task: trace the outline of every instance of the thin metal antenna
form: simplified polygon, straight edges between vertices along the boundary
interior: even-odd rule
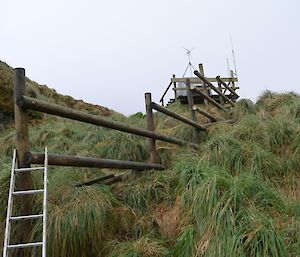
[[[192,75],[193,77],[193,69],[195,70],[194,66],[192,64],[192,58],[191,53],[195,48],[194,46],[192,49],[188,49],[184,47],[182,47],[186,50],[186,54],[188,58],[188,64],[184,73],[183,76],[184,77],[188,69],[190,70],[191,77]]]
[[[233,59],[234,66],[235,72],[236,78],[237,76],[237,71],[236,64],[235,55],[233,43],[232,35],[230,32],[230,37],[231,47]]]
[[[230,78],[230,67],[229,60],[230,59],[226,58],[227,64],[228,75]]]

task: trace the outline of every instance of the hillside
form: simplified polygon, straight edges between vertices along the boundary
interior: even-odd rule
[[[62,95],[58,93],[53,89],[49,88],[45,85],[41,85],[27,78],[26,81],[27,91],[27,95],[33,97],[46,100],[55,103],[66,106],[71,107],[75,109],[87,111],[91,113],[103,116],[109,116],[113,113],[113,111],[101,106],[86,103],[81,100],[76,100],[69,96]],[[7,124],[9,124],[12,119],[13,115],[13,69],[8,65],[0,60],[0,126],[2,127]],[[37,118],[36,115],[35,113],[35,118]],[[38,115],[39,119],[41,117]]]
[[[210,127],[207,133],[201,135],[201,146],[197,151],[164,143],[158,142],[159,160],[168,168],[163,171],[131,172],[122,182],[108,186],[99,184],[83,187],[73,187],[78,182],[101,175],[125,172],[105,169],[50,167],[49,175],[48,257],[118,257],[146,257],[169,256],[179,257],[202,256],[214,257],[219,256],[237,257],[300,256],[300,96],[294,93],[279,94],[267,91],[261,95],[256,103],[243,99],[238,102],[230,114],[224,114],[210,106],[209,111],[219,117],[232,118],[237,120],[234,124],[220,123]],[[64,153],[136,161],[148,161],[148,140],[143,138],[47,115],[30,125],[30,135],[33,151],[42,151],[46,145],[51,153]],[[59,103],[65,103],[79,109],[105,115],[109,118],[141,127],[146,127],[146,118],[141,114],[126,117],[99,106],[92,106],[58,94],[54,91],[28,80],[33,96]],[[0,232],[4,230],[14,129],[10,126],[0,132]],[[156,131],[191,141],[193,129],[171,118],[155,113]],[[0,110],[8,116],[12,114],[11,89],[11,69],[1,62],[1,70],[5,70],[5,76],[0,71],[0,83],[1,87]],[[190,115],[187,107],[174,104],[169,108],[186,116]],[[41,225],[38,221],[34,224],[35,235],[40,235]],[[35,174],[35,183],[38,188],[41,179]],[[197,116],[201,123],[208,123],[207,119]],[[0,245],[4,238],[0,233]],[[14,230],[16,241],[19,234]]]

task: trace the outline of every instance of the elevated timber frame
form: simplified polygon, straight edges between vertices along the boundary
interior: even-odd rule
[[[192,88],[196,87],[204,93],[215,101],[222,105],[228,103],[233,107],[235,100],[239,97],[235,91],[240,88],[235,84],[238,83],[238,78],[234,76],[233,71],[230,71],[230,77],[222,77],[218,76],[214,78],[209,78],[204,76],[204,69],[203,64],[199,64],[199,71],[195,71],[196,77],[181,77],[179,78],[173,75],[167,87],[159,101],[163,107],[165,104],[165,98],[169,90],[174,90],[174,99],[170,99],[167,105],[171,103],[179,101],[182,104],[190,104],[188,87]],[[195,104],[199,104],[203,103],[208,106],[209,100],[203,94],[199,94],[194,91],[192,95]],[[217,86],[214,86],[214,83],[217,83]],[[216,95],[211,93],[215,91]]]

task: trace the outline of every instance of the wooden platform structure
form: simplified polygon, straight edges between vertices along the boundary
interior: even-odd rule
[[[204,94],[199,94],[199,90],[208,96],[218,103],[224,105],[224,99],[217,93],[213,90],[210,84],[216,84],[213,87],[217,88],[220,92],[233,102],[235,102],[239,97],[235,91],[240,88],[237,86],[238,78],[234,74],[232,70],[230,71],[231,77],[222,77],[218,76],[214,78],[205,78],[204,73],[203,65],[199,64],[198,76],[192,77],[176,77],[174,74],[171,79],[170,83],[160,99],[160,103],[164,106],[173,103],[178,101],[182,104],[188,104],[188,92],[189,88],[197,88],[198,90],[192,90],[193,100],[195,104],[200,104],[207,103],[207,101],[203,95]],[[170,89],[174,91],[174,98],[169,99],[168,102],[165,102],[165,97],[167,93]]]

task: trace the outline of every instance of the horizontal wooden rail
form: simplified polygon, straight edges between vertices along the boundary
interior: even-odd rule
[[[194,74],[199,78],[207,85],[213,90],[221,97],[226,101],[230,103],[232,106],[236,106],[235,105],[232,101],[231,99],[230,99],[225,95],[217,88],[203,76],[196,70],[195,69]]]
[[[228,120],[223,120],[211,123],[210,123],[203,125],[207,128],[211,126],[218,125],[218,124],[227,123],[232,124],[237,122],[237,120],[235,119],[232,119]]]
[[[114,174],[101,177],[97,178],[82,182],[78,183],[74,185],[75,187],[86,186],[87,186],[99,183],[100,184],[110,185],[114,183],[120,182],[129,172],[125,172],[120,174],[114,175]]]
[[[232,89],[234,88],[232,88],[225,83],[220,77],[221,76],[217,76],[216,78],[219,83],[221,83],[221,85],[222,85],[228,90],[236,97],[234,98],[239,98],[239,95]]]
[[[198,123],[185,117],[174,112],[153,102],[151,104],[153,109],[160,112],[172,117],[183,122],[192,126],[200,130],[206,131],[205,130],[207,129],[205,127]]]
[[[86,181],[75,184],[75,187],[86,186],[92,185],[98,183],[100,183],[101,182],[115,177],[115,175],[113,174],[109,175],[108,175],[92,179],[90,179]]]
[[[190,146],[195,148],[199,147],[195,144],[184,141],[171,137],[159,134],[143,129],[115,121],[111,121],[95,115],[88,114],[84,112],[72,109],[73,108],[66,107],[59,105],[50,103],[40,100],[26,96],[22,96],[18,101],[18,105],[22,108],[29,109],[41,112],[55,115],[87,123],[112,129],[129,133],[149,138],[151,138],[183,146]]]
[[[183,87],[181,88],[175,88],[172,90],[177,91],[185,91],[189,89],[187,87]],[[239,87],[232,87],[233,90],[241,89]],[[225,88],[225,87],[221,87],[222,90],[227,88]],[[201,88],[201,86],[199,87],[198,85],[197,87]],[[194,84],[193,86],[195,86]]]
[[[171,81],[174,82],[185,83],[187,78],[188,79],[190,80],[190,84],[201,84],[202,82],[202,80],[196,77],[187,77],[182,78],[172,78]],[[238,79],[236,78],[223,78],[221,79],[225,82],[238,82]],[[210,82],[217,82],[216,78],[208,78],[206,79]]]
[[[195,105],[193,106],[193,110],[205,116],[210,119],[210,120],[214,122],[218,121],[217,118],[214,117],[214,116],[203,109]]]
[[[115,175],[115,176],[102,182],[99,182],[106,185],[110,185],[114,183],[116,183],[122,181],[123,178],[126,173],[122,173],[122,174]]]
[[[88,157],[55,154],[49,153],[48,156],[48,164],[51,165],[66,166],[79,167],[102,168],[124,169],[143,170],[149,170],[153,169],[158,170],[163,170],[163,166],[160,164],[154,164],[137,162],[118,160],[107,159]],[[28,152],[23,156],[28,164],[43,164],[45,156],[44,153],[32,152]]]
[[[191,90],[201,95],[202,96],[209,102],[215,106],[221,109],[226,112],[227,110],[220,104],[213,99],[208,95],[201,91],[200,89],[193,85],[191,85]]]

